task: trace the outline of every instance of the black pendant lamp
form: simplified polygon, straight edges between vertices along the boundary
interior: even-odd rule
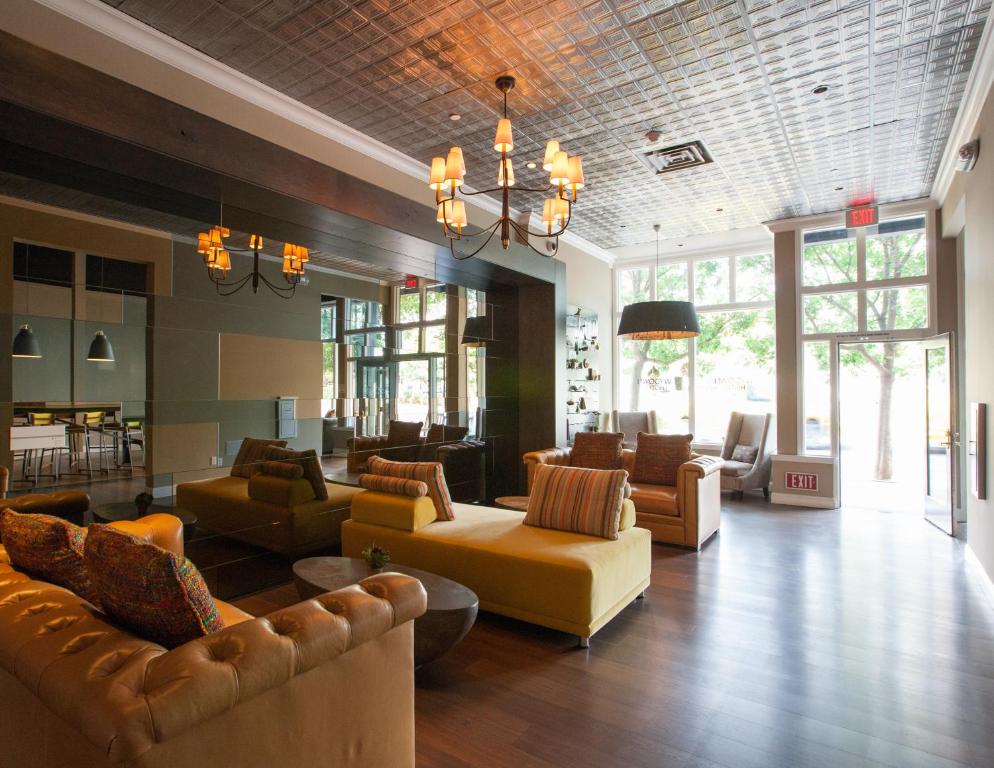
[[[87,360],[93,362],[114,362],[115,360],[113,349],[109,340],[102,330],[97,331],[91,343],[87,357]]]
[[[474,347],[485,347],[487,343],[495,341],[493,334],[493,325],[491,315],[471,317],[466,319],[461,342],[463,346]]]
[[[42,357],[39,343],[29,324],[23,324],[14,339],[12,349],[12,356],[16,358],[32,358],[36,359]]]
[[[696,337],[701,333],[694,304],[688,301],[669,301],[640,302],[628,305],[623,310],[617,333],[619,337],[629,340],[660,340]],[[653,224],[656,235],[656,271],[652,279],[658,274],[659,252],[659,224]]]

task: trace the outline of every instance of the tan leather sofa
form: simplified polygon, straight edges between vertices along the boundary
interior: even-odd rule
[[[328,500],[316,500],[313,489],[306,479],[292,479],[257,474],[250,479],[232,476],[179,484],[176,489],[176,506],[197,514],[198,527],[256,545],[285,555],[294,556],[327,547],[337,546],[341,540],[341,523],[348,518],[352,497],[362,489],[335,483],[325,483],[328,493]]]
[[[650,530],[654,542],[680,545],[699,549],[720,527],[720,470],[723,463],[720,458],[708,456],[696,456],[678,468],[676,486],[666,486],[631,482],[631,497],[636,509],[636,525]],[[569,465],[571,448],[553,448],[524,454],[523,459],[528,471],[528,486],[530,492],[535,465],[541,464]],[[632,475],[634,468],[635,450],[623,449],[623,467]]]
[[[414,762],[413,620],[426,610],[426,595],[419,581],[399,574],[383,574],[256,619],[235,608],[222,613],[228,626],[220,632],[169,650],[117,628],[102,614],[69,590],[32,579],[3,563],[0,574],[0,765],[21,768],[95,768],[109,766],[152,768],[237,765],[241,768],[321,767],[411,768]],[[174,544],[182,547],[181,523],[173,517]]]

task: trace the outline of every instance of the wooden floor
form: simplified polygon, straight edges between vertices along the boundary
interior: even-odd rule
[[[964,546],[916,517],[855,509],[832,511],[775,509],[758,500],[726,503],[720,536],[699,553],[655,545],[652,583],[645,601],[636,602],[594,637],[589,651],[576,650],[574,637],[486,614],[459,647],[417,675],[417,750],[419,767],[568,767],[733,768],[887,766],[994,766],[994,612],[964,561]],[[291,586],[246,599],[242,607],[262,613],[297,599]]]

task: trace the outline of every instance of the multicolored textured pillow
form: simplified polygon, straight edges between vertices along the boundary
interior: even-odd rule
[[[453,511],[451,497],[444,476],[442,465],[437,462],[400,462],[390,461],[374,455],[369,461],[369,467],[372,474],[418,480],[426,484],[428,496],[432,499],[436,512],[438,520],[443,521],[455,520]]]
[[[99,607],[98,595],[84,564],[84,547],[87,534],[86,530],[60,518],[42,514],[21,514],[5,508],[0,517],[0,534],[11,566],[31,577],[63,587]]]
[[[610,539],[618,539],[624,490],[629,474],[624,470],[602,470],[539,464],[535,468],[524,524],[579,533]]]
[[[224,623],[200,573],[188,559],[105,525],[93,525],[88,528],[84,557],[88,574],[98,593],[103,610],[116,621],[143,638],[170,648],[223,629]]]
[[[758,454],[758,447],[738,444],[734,447],[730,460],[751,464],[755,462]]]
[[[624,433],[598,432],[578,432],[574,438],[574,442],[570,455],[570,466],[582,468],[610,470],[622,468],[622,456]]]
[[[230,473],[231,476],[249,478],[255,473],[258,463],[263,460],[263,453],[269,446],[284,447],[288,444],[286,440],[271,440],[246,437],[242,442]]]
[[[664,435],[639,432],[637,437],[633,481],[657,485],[675,486],[678,467],[692,458],[691,445],[693,435]]]
[[[285,462],[302,468],[302,477],[310,482],[316,498],[320,500],[328,500],[328,493],[324,479],[322,467],[314,449],[300,451],[279,447],[269,447],[264,450],[262,458],[269,461]]]
[[[428,486],[424,481],[386,475],[368,474],[363,474],[359,476],[359,485],[366,489],[386,493],[390,493],[415,498],[425,497],[428,493]]]

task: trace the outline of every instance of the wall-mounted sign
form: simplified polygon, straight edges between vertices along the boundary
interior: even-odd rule
[[[405,280],[404,287],[408,289],[414,289],[419,287],[418,278],[414,275],[406,275]]]
[[[875,226],[879,223],[878,207],[874,205],[865,205],[846,210],[846,224],[847,228],[857,228]]]
[[[787,471],[785,474],[785,486],[786,490],[818,491],[818,475],[813,473],[804,473]]]

